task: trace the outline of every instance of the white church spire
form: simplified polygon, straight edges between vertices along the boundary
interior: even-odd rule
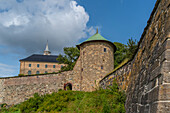
[[[48,40],[47,39],[46,49],[45,47],[44,55],[50,55],[51,53],[49,50],[48,44]]]

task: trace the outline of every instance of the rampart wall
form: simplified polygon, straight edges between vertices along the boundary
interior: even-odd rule
[[[69,80],[69,76],[73,75],[72,74],[72,71],[66,71],[68,72],[64,72],[56,74],[41,75],[29,76],[21,77],[5,78],[1,78],[0,81],[0,104],[7,103],[8,105],[17,104],[24,101],[28,99],[34,95],[34,93],[38,93],[42,95],[47,93],[49,94],[53,92],[57,92],[60,89],[64,89],[64,84],[68,82],[72,82],[73,81]]]
[[[153,11],[149,20],[147,26],[144,31],[140,40],[137,52],[133,59],[117,70],[110,74],[100,81],[100,86],[103,88],[107,88],[107,86],[111,85],[114,78],[116,79],[119,84],[121,88],[125,90],[127,95],[126,106],[126,112],[129,113],[170,113],[170,13],[170,0],[158,0]]]

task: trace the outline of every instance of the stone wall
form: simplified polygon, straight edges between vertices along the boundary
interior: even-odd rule
[[[133,59],[119,69],[108,75],[102,80],[100,82],[100,86],[104,88],[112,84],[113,79],[116,78],[121,88],[125,90],[127,95],[126,106],[126,112],[129,113],[166,113],[170,112],[170,13],[170,0],[158,0],[153,11],[139,43],[138,49]]]
[[[45,94],[55,92],[59,91],[57,90],[60,89],[64,89],[64,84],[67,83],[72,83],[72,81],[70,78],[71,75],[72,77],[72,71],[67,71],[69,72],[64,72],[56,74],[43,75],[29,76],[21,77],[5,78],[1,78],[0,81],[0,104],[5,103],[9,104],[7,105],[17,104],[24,101],[33,96],[34,93]]]
[[[78,60],[78,63],[76,63],[75,67],[79,68],[73,71],[77,72],[79,77],[81,81],[80,82],[80,90],[83,91],[94,91],[96,88],[96,84],[108,73],[114,69],[114,50],[115,52],[113,45],[112,45],[106,41],[91,41],[84,43],[80,46],[80,56]],[[105,50],[107,51],[104,51]]]

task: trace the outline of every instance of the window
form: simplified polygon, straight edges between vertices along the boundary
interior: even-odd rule
[[[106,52],[106,48],[104,48],[104,52]]]
[[[39,71],[37,71],[36,74],[39,74]]]
[[[45,73],[48,73],[46,70]]]
[[[61,69],[63,66],[64,65],[61,65]]]
[[[31,71],[29,69],[28,74],[29,75],[31,75]]]
[[[101,69],[103,69],[103,66],[101,66]]]
[[[49,66],[46,64],[45,67],[46,68]]]
[[[31,64],[29,64],[29,67],[31,67]]]
[[[38,69],[39,68],[39,64],[37,64]]]
[[[54,66],[53,64],[53,68],[56,68],[55,64]]]

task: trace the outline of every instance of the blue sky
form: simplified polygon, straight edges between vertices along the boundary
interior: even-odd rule
[[[9,76],[17,76],[19,72],[19,60],[28,56],[35,53],[42,54],[47,40],[49,41],[49,47],[52,53],[56,55],[63,52],[61,48],[66,47],[74,46],[79,43],[87,39],[87,38],[95,33],[96,28],[99,28],[99,33],[107,39],[113,42],[120,42],[126,44],[128,39],[132,37],[133,38],[139,40],[142,33],[145,27],[156,2],[156,0],[75,0],[36,0],[38,1],[30,0],[1,0],[0,3],[0,77]]]

